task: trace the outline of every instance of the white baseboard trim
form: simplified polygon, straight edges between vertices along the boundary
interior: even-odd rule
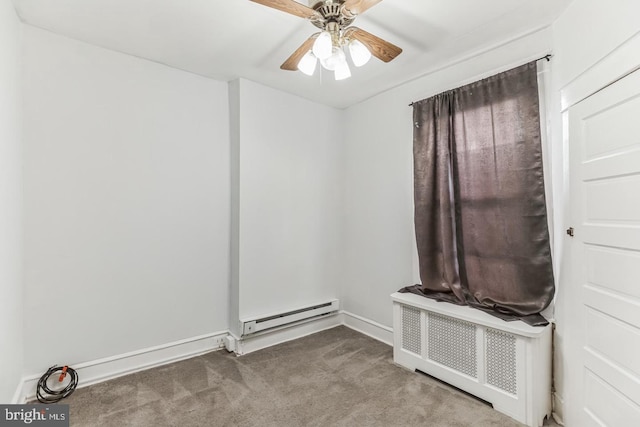
[[[78,372],[79,380],[78,389],[137,372],[194,357],[224,348],[226,337],[233,336],[227,331],[221,331],[148,348],[83,363],[71,366]],[[392,329],[374,321],[346,311],[341,311],[335,314],[308,321],[289,327],[241,338],[235,337],[235,354],[242,355],[339,326],[343,325],[389,345],[393,343]],[[13,403],[25,403],[36,399],[36,391],[37,383],[42,373],[25,376],[14,394]]]
[[[262,349],[293,340],[325,330],[333,328],[342,324],[340,314],[336,314],[324,316],[318,319],[312,319],[293,326],[288,326],[278,330],[265,331],[265,332],[239,338],[236,337],[235,349],[236,355],[244,355]]]
[[[560,426],[564,426],[563,416],[564,408],[564,399],[556,392],[552,394],[553,400],[553,409],[552,416],[556,423],[560,425]]]
[[[18,384],[15,391],[11,401],[8,403],[13,404],[19,404],[24,402],[20,399],[22,398],[23,385],[25,381],[25,378],[22,378]]]
[[[220,331],[148,348],[83,363],[71,366],[78,372],[79,379],[78,388],[81,388],[129,374],[190,358],[224,348],[224,339],[230,333],[226,331]],[[14,398],[17,404],[35,400],[37,383],[42,373],[25,377]]]
[[[393,329],[374,321],[352,313],[343,310],[339,313],[342,315],[342,324],[347,327],[391,346],[393,345]]]

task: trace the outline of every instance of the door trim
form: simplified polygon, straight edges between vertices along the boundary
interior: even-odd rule
[[[564,112],[574,105],[580,102],[635,71],[640,69],[640,65],[637,58],[637,52],[640,52],[640,32],[638,32],[607,55],[589,68],[561,89],[561,112]]]

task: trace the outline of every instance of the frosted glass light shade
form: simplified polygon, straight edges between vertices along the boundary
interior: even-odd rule
[[[337,64],[344,62],[346,63],[346,57],[343,50],[335,46],[332,50],[332,55],[325,59],[321,60],[321,63],[324,68],[333,72],[336,68]]]
[[[320,60],[328,58],[332,55],[332,38],[330,33],[326,31],[322,31],[313,44],[313,54]]]
[[[335,73],[335,80],[343,80],[348,78],[351,77],[351,73],[348,65],[345,59],[341,62],[336,64]]]
[[[309,76],[313,76],[316,66],[317,62],[317,58],[315,56],[312,51],[308,51],[301,59],[298,64],[298,69],[303,73]]]
[[[372,55],[366,46],[358,40],[352,40],[349,44],[349,51],[353,62],[355,66],[359,67],[365,65],[370,59]]]

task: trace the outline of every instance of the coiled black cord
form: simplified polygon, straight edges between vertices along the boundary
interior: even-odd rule
[[[67,366],[57,366],[53,365],[39,380],[37,386],[37,398],[39,402],[47,404],[50,403],[56,403],[72,394],[76,389],[78,382],[78,375],[75,370]],[[57,372],[60,372],[60,382],[68,375],[70,376],[70,382],[64,389],[58,390],[51,390],[47,384],[48,379]]]

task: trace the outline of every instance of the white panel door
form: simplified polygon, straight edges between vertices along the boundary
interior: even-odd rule
[[[571,244],[572,279],[567,297],[567,351],[565,363],[567,374],[565,416],[568,427],[606,426],[615,427],[640,426],[640,71],[636,71],[570,108],[567,113],[571,176],[571,217],[575,235]]]

